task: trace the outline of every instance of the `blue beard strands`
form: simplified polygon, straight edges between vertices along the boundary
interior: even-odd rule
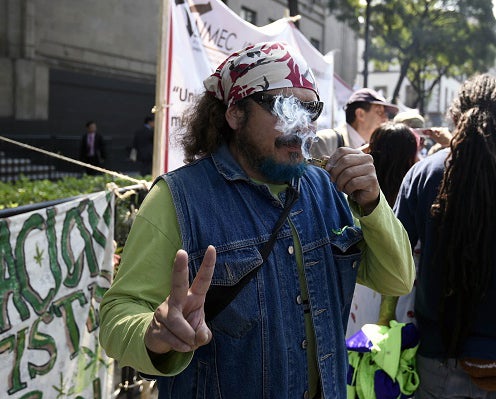
[[[267,158],[262,161],[259,167],[260,172],[271,182],[283,183],[291,181],[294,178],[299,178],[304,175],[307,166],[307,162],[302,162],[295,164],[284,164],[278,163],[272,158]]]

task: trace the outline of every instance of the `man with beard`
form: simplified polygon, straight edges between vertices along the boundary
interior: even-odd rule
[[[251,46],[228,57],[204,83],[206,90],[189,114],[182,142],[188,165],[159,177],[142,205],[127,241],[118,274],[102,302],[100,339],[108,354],[120,362],[158,378],[159,398],[346,398],[347,357],[344,334],[356,279],[386,295],[399,295],[409,292],[413,284],[414,270],[408,238],[380,192],[371,156],[354,149],[342,147],[328,160],[326,170],[308,164],[309,148],[315,137],[315,123],[322,109],[313,74],[300,54],[285,43],[269,42]]]

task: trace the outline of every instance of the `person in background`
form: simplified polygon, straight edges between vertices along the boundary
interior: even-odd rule
[[[398,112],[398,106],[388,103],[384,97],[374,90],[368,88],[364,88],[356,91],[351,95],[345,107],[346,119],[346,124],[334,129],[325,129],[317,132],[318,141],[313,145],[311,150],[314,157],[319,158],[331,156],[338,147],[344,146],[354,148],[360,147],[368,143],[373,132],[380,124],[386,122],[390,117]]]
[[[425,120],[423,116],[416,110],[409,110],[400,112],[393,117],[393,122],[398,123],[403,123],[412,128],[415,133],[419,138],[420,142],[419,153],[420,158],[427,156],[429,150],[435,143],[435,141],[429,137],[424,131],[425,127]]]
[[[432,128],[423,129],[423,134],[435,143],[428,149],[427,155],[431,155],[440,150],[446,148],[450,147],[450,142],[452,138],[452,134],[449,129],[450,128],[444,127],[430,127]]]
[[[425,127],[425,120],[423,116],[419,112],[415,110],[409,110],[407,111],[398,112],[394,117],[393,120],[394,123],[402,123],[414,129],[421,129]]]
[[[154,115],[149,115],[144,118],[144,126],[136,131],[135,130],[131,152],[135,152],[131,158],[135,158],[139,166],[139,173],[143,176],[152,174],[153,147],[154,145]]]
[[[496,211],[496,102],[496,79],[489,74],[475,75],[463,83],[449,110],[450,115],[455,125],[450,147],[439,151],[413,166],[404,178],[395,207],[395,212],[407,230],[412,246],[420,239],[422,252],[418,268],[415,305],[415,313],[421,338],[417,359],[417,366],[420,376],[420,386],[415,399],[438,398],[496,398],[496,318],[494,312],[496,305],[496,262],[494,246]]]
[[[403,178],[407,172],[419,159],[419,137],[406,125],[402,123],[387,122],[380,125],[373,133],[370,139],[368,151],[373,158],[379,184],[390,207],[393,207]],[[402,297],[400,305],[401,317],[396,317],[396,309],[399,297],[382,296],[371,290],[367,289],[360,291],[361,295],[354,295],[351,311],[347,329],[347,336],[351,336],[366,324],[374,324],[389,325],[389,321],[394,319],[403,322],[411,321],[407,316],[407,311],[403,312],[406,306],[410,306],[411,298],[409,293],[407,297]]]
[[[384,194],[389,205],[393,208],[402,181],[406,173],[419,159],[418,154],[420,143],[419,138],[407,125],[402,123],[386,122],[378,127],[372,135],[369,144],[369,153],[373,158],[377,176],[381,189]]]
[[[102,166],[106,157],[105,144],[102,135],[97,132],[97,126],[95,121],[88,121],[85,126],[86,127],[86,131],[82,138],[80,148],[80,161],[97,166]],[[95,175],[101,173],[91,168],[86,167],[84,172],[90,175]]]
[[[401,123],[387,122],[375,130],[370,139],[369,152],[373,158],[379,184],[389,205],[393,208],[403,179],[410,168],[419,161],[420,139],[408,125]],[[400,298],[391,296],[381,296],[379,308],[371,308],[376,305],[377,301],[363,303],[364,309],[354,309],[354,312],[364,312],[370,318],[369,322],[389,326],[390,320],[396,320],[400,322],[412,322],[412,316],[414,291]],[[409,119],[415,126],[416,116],[412,115]]]
[[[400,112],[394,117],[393,121],[399,123],[404,123],[413,129],[420,138],[422,147],[420,151],[422,158],[428,155],[431,155],[441,149],[449,147],[450,141],[452,137],[450,130],[446,127],[432,127],[426,128],[424,118],[416,111],[403,111],[405,112]]]
[[[204,83],[205,89],[187,115],[182,142],[187,165],[158,178],[141,206],[128,238],[117,275],[100,306],[100,340],[108,355],[127,365],[158,378],[159,398],[293,398],[346,399],[347,354],[345,344],[345,327],[356,279],[385,294],[400,295],[411,291],[414,275],[413,261],[405,232],[380,191],[371,156],[353,148],[340,148],[331,156],[325,169],[307,164],[308,149],[315,137],[315,121],[323,110],[315,79],[303,57],[292,47],[280,42],[266,42],[253,45],[230,55]]]
[[[385,98],[375,90],[368,88],[363,88],[353,92],[345,106],[346,123],[335,129],[325,129],[317,132],[318,141],[313,144],[311,151],[314,158],[323,158],[331,156],[338,147],[345,147],[358,148],[368,143],[372,134],[381,124],[386,122],[399,111],[396,105],[387,102]],[[380,298],[379,294],[358,283],[355,289],[347,331],[347,336],[353,335],[370,317],[362,312],[358,312],[359,304],[365,304],[369,302],[379,302]]]

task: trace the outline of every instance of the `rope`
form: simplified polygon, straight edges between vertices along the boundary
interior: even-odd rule
[[[137,193],[135,189],[139,190],[143,188],[143,185],[141,184],[133,186],[129,186],[124,188],[120,188],[115,182],[111,182],[106,184],[106,187],[108,191],[112,191],[116,197],[120,199],[120,200],[124,200],[136,194]],[[146,183],[145,187],[148,192],[149,190],[149,184],[151,183]]]
[[[93,169],[103,173],[108,174],[121,179],[130,181],[144,186],[148,191],[149,189],[150,183],[145,180],[141,180],[113,171],[93,165],[76,160],[62,155],[51,152],[46,150],[13,140],[3,136],[0,136],[0,140],[2,140],[21,147],[45,154],[46,155],[59,159],[85,167]]]

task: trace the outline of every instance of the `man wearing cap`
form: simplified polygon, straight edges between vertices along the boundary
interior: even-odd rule
[[[420,128],[424,128],[425,123],[424,116],[420,115],[418,111],[414,110],[404,111],[400,112],[394,116],[393,122],[398,123],[403,123],[412,128],[416,129]]]
[[[230,55],[204,83],[206,90],[190,111],[182,140],[187,165],[158,178],[141,206],[128,238],[119,270],[100,307],[100,340],[107,353],[123,366],[127,365],[158,379],[159,398],[337,398],[346,399],[347,356],[344,339],[345,327],[356,278],[384,294],[401,295],[410,291],[414,277],[414,268],[406,233],[380,192],[371,157],[355,149],[342,148],[331,157],[333,167],[326,170],[307,164],[308,148],[315,135],[315,122],[322,109],[313,74],[300,54],[285,43],[268,42],[254,45]],[[377,261],[384,250],[391,255],[386,261]]]
[[[368,88],[364,88],[356,91],[352,94],[345,106],[346,124],[334,129],[325,129],[317,132],[318,140],[312,147],[312,155],[319,158],[332,155],[336,148],[344,146],[353,148],[357,148],[369,142],[371,135],[378,126],[388,120],[389,116],[397,113],[398,107],[387,102],[385,98],[376,91]]]

